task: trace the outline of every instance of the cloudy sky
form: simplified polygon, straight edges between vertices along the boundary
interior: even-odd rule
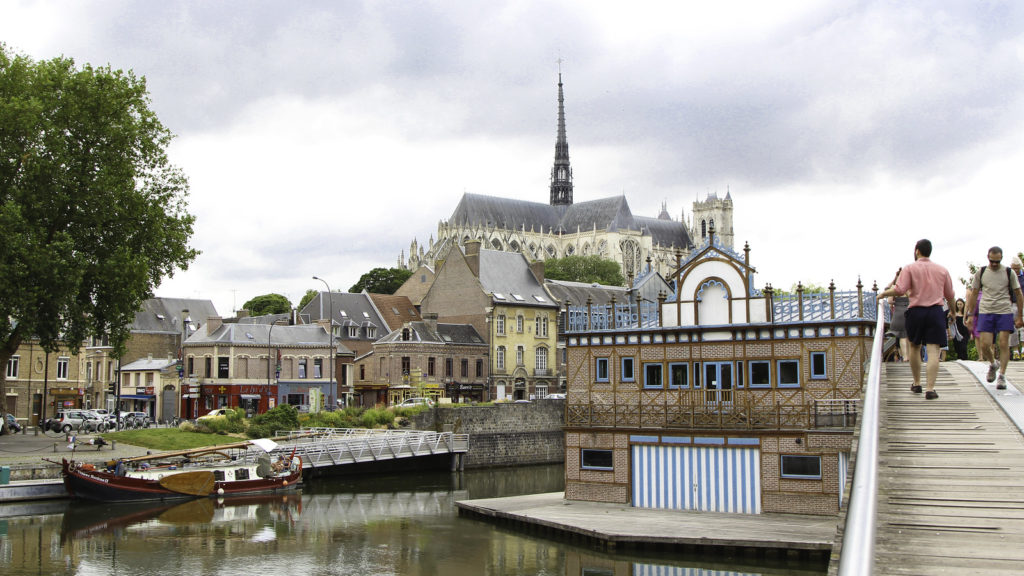
[[[466,192],[546,202],[554,149],[559,58],[565,86],[567,129],[577,202],[624,194],[635,214],[655,216],[664,201],[675,218],[690,216],[693,201],[712,193],[734,197],[736,245],[750,242],[758,286],[835,282],[841,288],[886,281],[910,258],[917,238],[933,239],[934,259],[964,277],[967,261],[981,262],[993,243],[1014,254],[1024,248],[1020,173],[1024,167],[1024,3],[974,0],[958,2],[835,1],[667,2],[278,2],[4,1],[0,6],[0,41],[39,60],[65,54],[80,62],[130,69],[146,77],[156,113],[176,136],[170,157],[191,179],[190,208],[198,219],[193,244],[203,255],[158,288],[157,295],[211,299],[225,317],[253,296],[276,291],[296,302],[323,276],[334,290],[345,290],[372,267],[391,267],[414,237],[425,243]]]

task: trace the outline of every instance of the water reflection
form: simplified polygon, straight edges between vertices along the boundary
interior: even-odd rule
[[[617,575],[820,574],[824,571],[791,566],[754,567],[726,559],[682,558],[677,555],[611,555],[559,541],[539,538],[457,515],[455,500],[562,490],[562,470],[556,466],[448,473],[367,478],[320,479],[307,485],[301,494],[191,501],[180,504],[132,504],[40,503],[35,512],[29,507],[0,507],[0,563],[5,574],[164,574],[179,575],[244,573],[302,575],[340,574],[451,575]]]

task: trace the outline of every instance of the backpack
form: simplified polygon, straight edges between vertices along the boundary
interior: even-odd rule
[[[1015,304],[1017,301],[1016,294],[1012,287],[1012,273],[1010,268],[1004,267],[1007,277],[1008,287],[1011,303]],[[982,278],[985,271],[990,267],[984,266],[979,273],[979,287],[981,284]]]

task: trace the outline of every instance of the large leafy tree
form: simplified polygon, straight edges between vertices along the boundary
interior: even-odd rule
[[[597,283],[610,286],[621,286],[625,284],[619,264],[611,260],[604,259],[599,256],[585,256],[574,255],[561,258],[549,259],[544,261],[545,270],[544,274],[546,279],[592,283]]]
[[[365,289],[368,293],[383,294],[393,294],[412,275],[412,271],[399,268],[375,268],[361,276],[357,283],[349,289],[349,293],[357,293],[361,292]]]
[[[248,310],[252,316],[261,316],[271,314],[280,314],[290,312],[291,308],[291,304],[287,297],[276,293],[271,293],[254,297],[245,303],[242,307]]]
[[[73,352],[90,335],[108,334],[115,357],[123,354],[133,317],[163,278],[186,268],[199,252],[189,247],[195,218],[186,211],[188,184],[180,170],[170,164],[165,152],[173,136],[152,112],[144,78],[108,67],[76,66],[72,59],[61,57],[38,62],[0,45],[0,307],[0,366],[4,366],[25,339],[37,338],[41,347],[52,352],[65,342]],[[0,399],[6,396],[5,370],[0,370]]]
[[[298,309],[302,309],[320,293],[316,290],[312,289],[307,289],[298,306]]]

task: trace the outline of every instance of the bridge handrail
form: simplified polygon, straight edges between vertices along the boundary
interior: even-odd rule
[[[862,407],[862,417],[849,504],[842,542],[838,572],[839,576],[868,576],[873,573],[875,551],[878,480],[880,376],[884,333],[884,301],[877,303],[876,325]]]

